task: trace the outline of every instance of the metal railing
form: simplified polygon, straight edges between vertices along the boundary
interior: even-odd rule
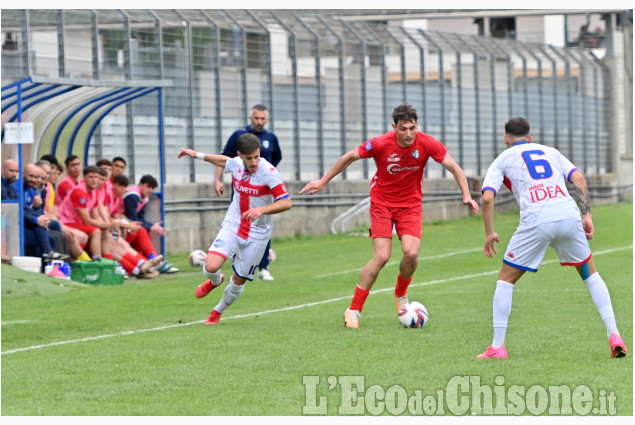
[[[606,65],[586,50],[555,47],[493,38],[441,33],[368,22],[363,23],[289,10],[20,10],[2,10],[3,47],[2,54],[2,85],[30,75],[83,79],[144,80],[170,79],[174,84],[164,90],[167,183],[211,182],[209,166],[192,160],[176,160],[176,154],[182,145],[210,153],[219,152],[232,132],[248,124],[249,109],[259,102],[269,107],[270,121],[267,127],[278,135],[284,157],[278,169],[286,180],[307,180],[319,177],[340,155],[374,136],[390,130],[392,108],[406,101],[418,109],[420,129],[443,142],[468,175],[481,176],[503,147],[503,124],[514,115],[530,119],[534,141],[560,148],[585,173],[611,172],[610,79]],[[155,150],[158,142],[155,100],[141,98],[117,109],[100,124],[89,153],[92,162],[104,157],[124,156],[128,160],[131,180],[159,169],[147,152]],[[368,179],[375,171],[370,161],[352,164],[341,179]],[[445,169],[433,162],[427,168],[427,177],[445,177]]]

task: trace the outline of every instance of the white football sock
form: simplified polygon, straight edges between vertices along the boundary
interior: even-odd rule
[[[223,313],[227,307],[228,307],[241,296],[244,290],[245,284],[241,285],[237,285],[233,282],[233,276],[225,289],[221,300],[218,305],[213,309],[220,313]]]
[[[509,316],[511,312],[512,300],[514,285],[498,279],[493,301],[493,318],[494,336],[492,346],[494,349],[504,345]]]
[[[605,283],[598,273],[598,271],[584,281],[590,292],[592,298],[605,325],[607,332],[607,336],[610,337],[612,333],[617,333],[619,335],[609,293]]]
[[[216,286],[220,285],[221,281],[221,271],[220,269],[213,273],[208,272],[205,268],[205,266],[203,266],[203,272],[204,276],[205,276],[211,280],[213,285]]]

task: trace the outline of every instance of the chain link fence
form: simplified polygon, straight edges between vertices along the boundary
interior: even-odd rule
[[[166,183],[211,183],[210,169],[200,162],[176,160],[176,154],[181,146],[218,154],[233,131],[248,124],[250,109],[256,103],[266,104],[270,113],[269,129],[278,135],[284,157],[278,169],[286,180],[310,180],[320,177],[340,155],[372,137],[390,130],[392,108],[407,101],[419,111],[419,129],[442,141],[469,176],[482,176],[493,159],[504,149],[503,124],[513,116],[526,116],[532,125],[533,140],[558,148],[587,174],[611,172],[610,75],[606,64],[582,48],[559,48],[504,39],[433,32],[369,22],[344,21],[332,17],[287,10],[10,10],[2,10],[2,86],[30,75],[75,79],[130,80],[171,80],[173,85],[164,89]],[[125,156],[132,181],[146,173],[157,174],[156,152],[158,144],[156,99],[148,95],[116,108],[103,120],[89,148],[88,164],[104,157]],[[358,161],[343,173],[341,179],[369,179],[375,171],[371,161]],[[445,177],[444,168],[433,162],[427,168],[427,178]],[[63,161],[65,152],[54,152]],[[51,127],[60,123],[50,119]]]

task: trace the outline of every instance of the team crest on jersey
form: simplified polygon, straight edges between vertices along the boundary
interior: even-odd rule
[[[371,141],[368,141],[365,146],[366,150],[369,151],[372,149],[372,145]]]
[[[266,140],[262,142],[262,147],[265,149],[269,149],[270,144],[268,140]]]
[[[81,197],[79,201],[81,205],[86,205],[87,201],[86,198],[82,197]]]
[[[401,160],[397,153],[392,153],[387,159],[387,161],[392,162],[397,162]]]
[[[242,179],[243,181],[248,182],[250,180],[251,174],[252,173],[244,172],[243,171]]]
[[[417,150],[415,150],[412,152],[412,156],[414,159],[418,159],[419,157],[419,151]]]

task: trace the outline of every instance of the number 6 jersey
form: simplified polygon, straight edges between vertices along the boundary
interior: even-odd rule
[[[567,191],[565,178],[570,181],[571,175],[578,169],[556,149],[543,145],[521,141],[501,153],[489,167],[483,182],[482,191],[491,190],[496,194],[503,183],[513,194],[520,208],[520,219],[519,228],[534,226],[541,223],[557,221],[572,218],[580,219],[580,213],[575,201]]]

